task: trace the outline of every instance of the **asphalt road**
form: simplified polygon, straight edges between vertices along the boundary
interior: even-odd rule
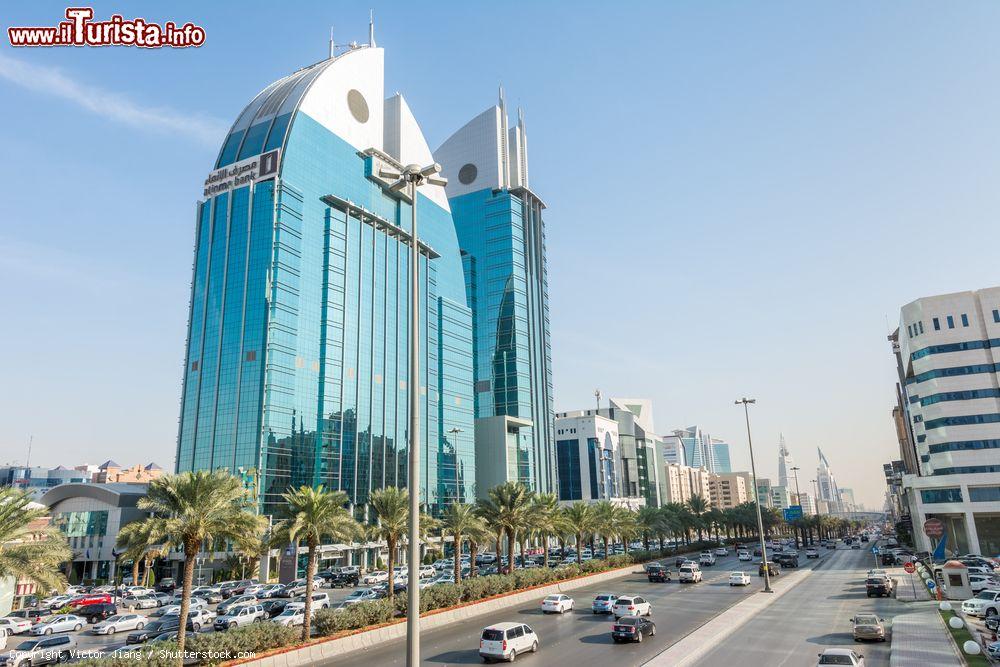
[[[865,590],[866,571],[874,566],[872,555],[868,549],[850,550],[841,545],[838,550],[827,556],[827,562],[726,639],[697,663],[700,667],[713,667],[719,665],[738,665],[742,667],[814,667],[818,654],[827,648],[852,648],[865,657],[866,667],[889,666],[891,638],[883,643],[857,643],[853,642],[851,618],[858,612],[874,612],[890,623],[893,616],[906,608],[906,604],[891,598],[867,598]]]
[[[733,554],[719,560],[715,566],[703,568],[704,581],[698,584],[649,583],[643,574],[631,574],[615,581],[574,590],[569,593],[576,601],[576,611],[562,615],[545,615],[537,608],[540,601],[518,608],[513,608],[493,618],[480,617],[452,624],[421,634],[421,663],[429,665],[458,665],[481,664],[478,649],[482,629],[487,625],[507,621],[523,621],[533,628],[540,640],[540,649],[537,655],[528,654],[518,659],[529,663],[571,665],[638,665],[648,660],[730,606],[757,591],[762,585],[752,564],[740,563]],[[651,602],[658,633],[640,644],[614,644],[610,635],[612,617],[605,615],[593,615],[589,608],[595,595],[606,592],[640,594]],[[357,667],[403,665],[406,639],[402,639],[318,664]],[[753,569],[752,584],[746,587],[729,587],[728,582],[729,571]],[[802,568],[810,568],[836,555],[823,549],[821,559],[807,561],[801,551]]]

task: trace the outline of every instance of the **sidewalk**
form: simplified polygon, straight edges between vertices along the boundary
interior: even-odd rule
[[[957,652],[949,634],[935,606],[920,604],[920,610],[895,616],[892,623],[891,652],[890,667],[911,667],[915,665],[940,666],[954,665],[961,666],[965,664]]]
[[[907,573],[900,567],[894,568],[887,568],[887,573],[896,581],[896,599],[904,602],[925,601],[933,599],[930,594],[919,575],[915,571],[912,575]]]

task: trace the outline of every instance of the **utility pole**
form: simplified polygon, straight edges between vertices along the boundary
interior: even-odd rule
[[[765,584],[764,592],[769,593],[773,592],[770,586],[769,565],[767,556],[760,502],[760,498],[756,498],[756,510],[762,558],[762,566],[764,574]],[[752,442],[748,409],[749,404],[755,404],[755,399],[744,398],[734,401],[737,405],[742,404],[745,411],[745,415],[752,472],[755,495],[758,487],[752,446]]]
[[[789,469],[792,471],[796,489],[796,502],[800,509],[800,510],[805,510],[802,505],[801,494],[797,477],[797,473],[801,468],[797,466],[794,466]],[[802,538],[802,546],[805,547],[806,539],[805,534],[805,527],[801,526]],[[801,518],[804,518],[804,511]]]

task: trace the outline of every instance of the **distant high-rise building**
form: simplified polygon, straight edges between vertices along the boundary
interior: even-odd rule
[[[539,493],[556,490],[556,469],[545,229],[542,213],[546,206],[529,186],[526,127],[519,109],[516,126],[510,127],[502,88],[498,101],[450,136],[433,154],[448,180],[446,190],[461,250],[466,290],[473,320],[473,361],[478,495],[482,498],[497,481],[520,481]],[[516,464],[497,469],[500,459],[516,459]],[[508,449],[515,454],[498,458],[497,451]]]
[[[673,434],[681,438],[684,448],[687,465],[696,468],[705,468],[710,472],[716,472],[719,466],[716,456],[717,452],[713,445],[713,438],[699,427],[695,425],[683,429],[675,430]],[[725,454],[728,459],[728,446],[726,446]]]
[[[730,445],[721,440],[712,437],[710,445],[714,462],[714,467],[713,471],[720,474],[732,472],[732,468],[730,456]]]
[[[840,487],[839,492],[839,498],[844,512],[851,512],[858,511],[857,504],[855,500],[853,489]]]
[[[663,456],[666,463],[686,466],[687,462],[685,450],[682,440],[679,436],[673,434],[662,437],[663,449]]]
[[[772,486],[770,478],[757,477],[757,491],[756,496],[760,501],[762,507],[773,507]]]
[[[817,448],[820,463],[817,469],[817,477],[818,499],[827,502],[832,511],[840,511],[841,500],[839,490],[834,476],[827,460],[821,449]]]
[[[787,446],[783,435],[779,435],[778,483],[778,487],[791,488],[792,474],[791,468],[795,466]]]

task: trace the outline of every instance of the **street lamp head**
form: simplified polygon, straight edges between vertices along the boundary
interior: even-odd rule
[[[429,177],[434,175],[440,173],[442,168],[441,165],[435,162],[421,169],[418,168],[421,175],[425,177]]]

